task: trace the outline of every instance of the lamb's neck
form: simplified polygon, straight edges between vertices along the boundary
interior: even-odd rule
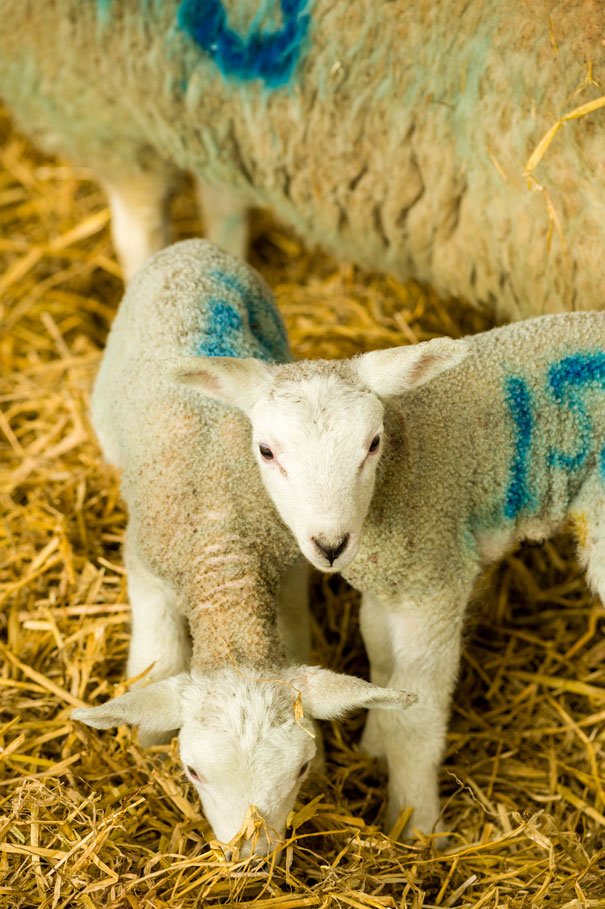
[[[385,434],[388,440],[388,446],[379,464],[374,494],[364,526],[359,554],[343,573],[345,579],[358,589],[386,597],[395,594],[400,586],[401,574],[406,570],[409,542],[406,536],[408,524],[405,519],[406,501],[407,497],[403,488],[406,473],[405,466],[408,455],[405,439],[405,425],[403,413],[394,404],[386,403],[384,416]]]
[[[252,558],[244,559],[223,549],[194,568],[194,572],[186,586],[186,595],[183,603],[189,621],[193,645],[192,668],[205,671],[228,665],[246,666],[263,672],[284,665],[286,661],[285,649],[279,635],[277,619],[279,584],[275,577],[266,577]]]

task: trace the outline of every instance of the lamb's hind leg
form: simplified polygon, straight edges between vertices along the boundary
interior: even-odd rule
[[[414,813],[409,827],[427,833],[434,831],[439,815],[438,773],[444,749],[451,698],[458,670],[463,616],[469,590],[462,600],[453,600],[451,591],[426,602],[403,602],[385,611],[394,657],[394,667],[388,682],[389,687],[405,689],[416,693],[419,701],[401,712],[381,712],[378,721],[385,748],[389,772],[389,803],[385,821],[387,829],[393,824],[402,808],[412,807]]]
[[[186,619],[177,611],[174,592],[166,582],[151,572],[138,556],[133,545],[126,543],[125,561],[128,572],[128,588],[132,617],[131,639],[127,667],[128,678],[139,675],[151,666],[141,682],[156,681],[181,673],[189,668],[191,653],[191,646]],[[140,737],[143,746],[165,741],[169,736]]]

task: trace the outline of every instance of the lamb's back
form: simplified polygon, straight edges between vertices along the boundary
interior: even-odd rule
[[[153,257],[135,277],[122,302],[113,325],[93,392],[92,419],[106,456],[122,470],[122,492],[130,513],[130,532],[152,568],[181,586],[183,574],[193,570],[195,559],[214,545],[218,551],[232,550],[238,571],[263,570],[261,554],[288,562],[291,545],[265,493],[251,450],[250,423],[240,412],[205,397],[191,387],[178,384],[170,374],[173,364],[181,356],[253,356],[270,361],[289,358],[286,336],[267,286],[254,271],[203,240],[191,240],[172,246]],[[249,558],[258,548],[258,562],[252,566]],[[265,533],[261,545],[256,545],[262,527]],[[238,564],[235,552],[245,553]]]

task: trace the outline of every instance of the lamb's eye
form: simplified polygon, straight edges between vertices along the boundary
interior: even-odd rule
[[[269,461],[273,460],[274,456],[272,450],[263,444],[259,445],[259,450],[262,457],[265,461]]]
[[[377,434],[372,440],[372,441],[369,447],[369,453],[371,453],[375,452],[378,448],[380,444],[380,434]]]
[[[306,773],[309,767],[310,763],[310,761],[306,761],[302,766],[300,769],[298,776],[300,778]]]
[[[198,782],[202,780],[200,776],[194,768],[190,766],[186,766],[186,770],[190,777]]]

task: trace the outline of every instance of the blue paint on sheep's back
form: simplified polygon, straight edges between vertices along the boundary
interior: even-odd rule
[[[548,456],[550,465],[572,471],[576,470],[584,464],[594,446],[594,429],[593,422],[586,408],[585,393],[590,389],[605,390],[605,352],[575,353],[550,366],[548,373],[548,387],[556,403],[567,408],[575,418],[577,423],[578,445],[575,451],[565,452],[555,448],[550,449]],[[599,452],[599,463],[602,476],[605,462],[605,448]]]
[[[227,272],[212,270],[207,277],[217,285],[205,305],[206,322],[202,338],[194,351],[195,355],[204,356],[253,357],[269,362],[285,362],[291,359],[285,327],[272,300],[264,295],[260,289]]]
[[[260,80],[268,87],[274,89],[284,86],[290,82],[307,42],[311,19],[308,9],[309,0],[281,0],[281,26],[271,31],[264,31],[260,26],[260,21],[267,9],[262,3],[247,35],[243,36],[230,27],[226,10],[221,0],[182,0],[177,13],[178,26],[201,48],[211,57],[224,76],[242,82]]]

